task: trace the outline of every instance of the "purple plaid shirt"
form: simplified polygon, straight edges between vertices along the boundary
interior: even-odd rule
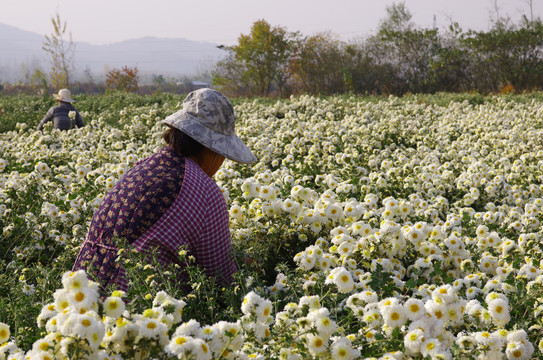
[[[112,283],[117,284],[119,289],[126,291],[128,287],[124,269],[116,261],[118,248],[112,239],[112,235],[119,234],[131,241],[135,232],[138,236],[130,242],[132,247],[140,251],[151,249],[158,249],[158,261],[166,266],[174,262],[182,265],[179,261],[179,250],[185,249],[195,257],[197,263],[208,276],[215,276],[223,286],[232,282],[232,276],[236,271],[236,267],[230,256],[231,244],[227,206],[221,191],[214,181],[191,159],[179,157],[171,149],[167,148],[137,164],[116,186],[107,196],[94,218],[91,227],[73,268],[74,270],[83,269],[87,270],[87,266],[92,263],[90,270],[95,272],[90,277],[100,282],[103,287]],[[173,203],[149,226],[134,226],[134,221],[119,220],[108,222],[108,217],[126,214],[125,198],[117,195],[124,188],[138,188],[138,181],[158,172],[164,173],[164,157],[167,165],[184,168],[184,172],[175,170],[173,175],[182,177],[181,187]],[[154,186],[136,200],[146,205],[164,197],[168,192]],[[146,208],[141,206],[139,216],[146,215]],[[100,222],[97,215],[104,212],[104,221]],[[138,219],[138,214],[134,213],[129,220]],[[146,199],[148,193],[156,194]],[[148,223],[149,218],[142,217]],[[171,172],[166,173],[171,176]]]

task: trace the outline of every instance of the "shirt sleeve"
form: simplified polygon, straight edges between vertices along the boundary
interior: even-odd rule
[[[54,110],[55,109],[51,108],[49,110],[44,117],[40,122],[37,128],[37,130],[42,130],[44,125],[48,122],[52,120],[53,120]]]
[[[204,270],[208,276],[214,276],[223,286],[231,283],[233,279],[233,274],[237,271],[236,266],[232,259],[231,254],[232,250],[229,226],[229,217],[226,203],[221,191],[218,187],[214,187],[208,191],[207,204],[205,218],[205,224],[202,228],[202,232],[198,242],[194,246],[195,257],[197,262]]]

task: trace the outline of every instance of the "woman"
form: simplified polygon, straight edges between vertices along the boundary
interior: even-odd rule
[[[80,128],[84,126],[81,116],[72,104],[76,101],[71,98],[71,92],[67,89],[61,89],[58,94],[53,95],[58,102],[58,105],[50,108],[44,117],[40,122],[36,130],[42,130],[44,125],[48,122],[53,121],[54,128],[62,130],[67,130],[75,127]],[[70,115],[70,112],[73,112],[73,119]]]
[[[119,237],[126,240],[137,251],[157,250],[159,262],[166,266],[173,263],[179,263],[178,254],[181,249],[187,249],[208,276],[214,276],[223,285],[230,283],[237,268],[230,257],[231,246],[227,206],[221,191],[211,178],[221,166],[225,158],[244,163],[250,163],[256,160],[252,153],[235,134],[235,117],[232,104],[222,93],[210,89],[200,89],[189,94],[184,101],[182,109],[162,120],[168,127],[163,136],[168,146],[136,164],[116,185],[106,196],[93,217],[87,237],[81,248],[73,270],[83,269],[104,288],[112,284],[125,291],[129,288],[124,270],[116,261]]]

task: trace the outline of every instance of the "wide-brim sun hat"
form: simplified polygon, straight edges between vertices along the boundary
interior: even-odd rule
[[[77,102],[71,98],[71,94],[70,90],[66,89],[62,89],[60,90],[59,90],[58,94],[54,94],[55,99],[64,102],[72,103]]]
[[[226,96],[218,91],[207,88],[202,88],[188,94],[183,103],[183,108],[162,120],[162,123],[168,125],[181,131],[211,150],[232,160],[243,163],[251,163],[257,160],[251,151],[236,134],[235,129],[235,116],[233,106]]]

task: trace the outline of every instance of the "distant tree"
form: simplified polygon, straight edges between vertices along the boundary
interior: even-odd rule
[[[91,70],[89,66],[87,65],[85,68],[84,73],[83,71],[84,77],[84,81],[88,83],[94,83],[94,78]]]
[[[411,21],[412,16],[404,3],[390,5],[386,7],[387,16],[380,22],[377,36],[378,40],[374,44],[385,57],[378,61],[387,63],[389,67],[393,69],[393,77],[388,81],[391,92],[400,94],[408,91],[413,92],[425,92],[429,90],[429,77],[430,63],[440,49],[440,41],[437,29],[417,29]]]
[[[412,21],[412,14],[406,6],[404,2],[399,3],[394,3],[390,6],[386,6],[386,15],[384,19],[380,20],[378,27],[378,33],[397,32],[402,32],[413,29],[414,25]]]
[[[534,21],[533,4],[533,0],[525,0],[525,2],[528,6],[529,10],[529,18],[526,16],[530,23],[533,23]]]
[[[38,58],[34,57],[28,62],[24,61],[20,63],[20,70],[24,77],[24,83],[27,84],[32,84],[31,79],[32,75],[34,74],[36,70],[42,71],[41,68],[40,63]]]
[[[46,74],[42,71],[40,69],[36,69],[29,79],[30,83],[35,86],[38,85],[43,85],[44,81],[47,82],[46,78]]]
[[[273,27],[264,20],[258,20],[252,24],[250,35],[239,35],[238,44],[230,47],[221,47],[231,54],[218,63],[213,75],[215,84],[231,88],[237,88],[255,95],[268,96],[275,85],[281,93],[290,77],[288,62],[293,49],[293,40],[296,34],[287,32],[283,27]]]
[[[162,85],[166,83],[166,80],[162,74],[158,74],[160,75],[153,75],[153,84],[158,85]]]
[[[212,73],[212,81],[215,86],[219,87],[222,91],[232,95],[245,96],[249,96],[254,95],[253,92],[250,81],[245,74],[245,68],[243,63],[237,61],[233,52],[230,52],[226,57],[218,62],[215,69]]]
[[[45,39],[42,45],[42,49],[48,54],[51,66],[49,76],[51,84],[57,89],[69,86],[70,82],[70,73],[73,68],[73,57],[75,50],[75,45],[72,39],[71,32],[67,32],[67,23],[62,21],[58,13],[50,19],[53,26],[53,32],[49,35],[45,35]]]
[[[463,34],[461,29],[458,24],[453,22],[450,26],[448,31],[440,36],[440,45],[435,54],[430,60],[429,65],[429,88],[430,92],[452,92],[464,92],[474,90],[476,86],[474,75],[474,71],[477,65],[478,60],[476,54],[463,44]]]
[[[303,39],[298,46],[297,51],[291,62],[291,71],[295,80],[301,82],[301,89],[305,92],[316,94],[327,94],[340,93],[344,91],[346,87],[345,80],[349,81],[351,79],[345,79],[343,59],[343,43],[330,33],[321,33]]]
[[[467,33],[463,40],[465,46],[475,53],[478,59],[478,68],[474,70],[478,80],[478,87],[482,88],[484,92],[497,91],[508,85],[512,85],[516,89],[541,89],[543,82],[543,56],[542,52],[543,46],[543,23],[539,20],[534,20],[533,23],[527,21],[518,28],[512,26],[505,28],[500,25],[486,32],[477,32],[471,31]]]
[[[106,74],[106,90],[116,90],[128,92],[133,92],[138,90],[138,67],[131,68],[125,65],[122,69],[118,69],[114,68]]]
[[[499,0],[490,0],[491,4],[491,8],[489,13],[489,17],[492,24],[495,29],[505,29],[511,26],[511,20],[509,16],[502,16],[500,12]]]
[[[347,89],[358,93],[371,94],[391,93],[390,86],[393,78],[394,79],[392,66],[387,61],[383,61],[388,55],[380,40],[376,37],[371,37],[367,39],[360,39],[345,45],[343,49],[344,53],[344,73],[348,74],[351,80],[351,89]]]

